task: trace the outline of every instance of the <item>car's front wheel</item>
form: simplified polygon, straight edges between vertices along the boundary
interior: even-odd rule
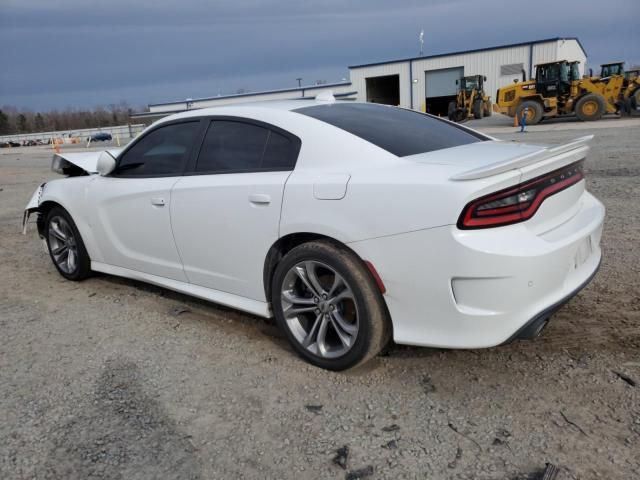
[[[272,282],[272,304],[278,325],[285,333],[293,347],[300,355],[314,365],[331,370],[343,370],[365,362],[381,351],[391,338],[391,329],[387,311],[380,291],[368,269],[354,253],[330,241],[315,241],[298,246],[290,251],[277,266]]]
[[[55,207],[48,212],[46,218],[44,231],[48,249],[51,258],[56,268],[61,275],[67,279],[76,281],[85,279],[91,274],[90,263],[90,259],[78,230],[71,217],[66,210],[60,207]]]

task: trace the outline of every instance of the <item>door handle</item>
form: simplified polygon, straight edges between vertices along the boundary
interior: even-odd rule
[[[270,195],[266,194],[250,194],[249,197],[249,201],[254,204],[268,204],[272,201]]]
[[[151,199],[151,204],[157,206],[163,206],[165,205],[165,201],[164,198],[158,197],[154,197],[152,198]]]

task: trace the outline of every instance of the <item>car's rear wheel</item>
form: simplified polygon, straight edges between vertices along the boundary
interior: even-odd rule
[[[272,304],[277,322],[288,338],[294,349],[304,358],[314,365],[331,370],[343,370],[365,362],[380,352],[390,339],[391,331],[387,311],[379,289],[367,268],[354,253],[329,241],[315,241],[298,246],[289,252],[277,266],[272,282]]]
[[[78,230],[71,217],[66,210],[60,207],[55,207],[48,212],[45,222],[45,237],[49,253],[54,265],[60,274],[67,279],[76,281],[85,279],[91,274],[90,263],[90,259]]]

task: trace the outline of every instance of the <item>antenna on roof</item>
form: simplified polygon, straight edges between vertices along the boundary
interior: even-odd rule
[[[329,103],[335,103],[335,98],[332,90],[328,90],[319,94],[315,97],[316,102]]]

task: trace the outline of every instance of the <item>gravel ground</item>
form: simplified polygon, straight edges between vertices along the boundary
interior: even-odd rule
[[[609,209],[603,241],[604,261],[594,282],[559,312],[539,339],[485,350],[453,351],[393,346],[387,354],[354,371],[338,374],[311,367],[296,357],[274,326],[260,319],[137,282],[100,275],[80,283],[67,282],[57,274],[34,231],[22,237],[19,226],[24,205],[41,180],[56,177],[48,169],[51,152],[41,147],[0,152],[0,479],[43,478],[174,479],[219,478],[383,478],[536,479],[549,462],[560,466],[559,479],[636,479],[640,468],[640,248],[640,138],[638,125],[597,129],[587,166],[589,187]],[[502,138],[554,144],[590,132],[565,130],[559,125],[550,131],[494,134]]]

